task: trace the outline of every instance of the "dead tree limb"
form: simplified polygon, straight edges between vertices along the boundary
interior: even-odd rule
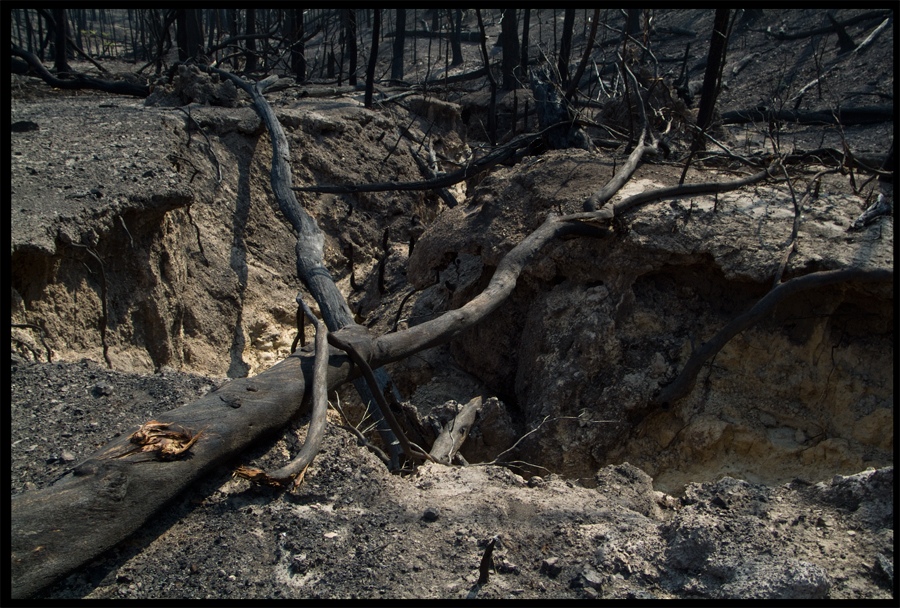
[[[449,187],[491,168],[513,157],[518,150],[528,146],[542,136],[543,132],[523,135],[492,151],[483,157],[456,171],[442,175],[436,178],[423,181],[405,182],[385,182],[368,184],[339,186],[331,185],[323,185],[300,187],[294,187],[293,191],[339,194],[366,192],[409,191],[429,190]]]
[[[832,111],[819,111],[769,110],[751,109],[726,112],[722,114],[722,124],[741,124],[774,120],[804,124],[840,124],[845,126],[875,124],[892,121],[894,117],[893,104],[886,105],[836,109]]]
[[[625,164],[621,166],[612,179],[602,188],[590,196],[583,204],[585,211],[596,211],[600,209],[621,189],[637,168],[644,154],[657,150],[656,141],[650,140],[649,131],[645,128],[636,147],[629,156]]]
[[[796,242],[799,231],[799,227],[801,222],[803,205],[807,203],[814,190],[818,193],[818,181],[822,176],[839,171],[839,169],[831,169],[822,171],[816,174],[809,182],[807,186],[806,192],[802,200],[798,202],[794,191],[792,182],[785,168],[782,165],[782,170],[788,183],[792,198],[792,202],[794,207],[794,216],[791,234],[789,238],[789,243],[783,255],[775,274],[773,281],[773,288],[775,288],[780,282],[791,255],[796,251]]]
[[[453,420],[447,424],[433,443],[430,455],[436,461],[442,464],[449,465],[467,437],[469,431],[474,423],[476,416],[482,405],[482,397],[478,396],[465,404]]]
[[[380,410],[403,449],[408,458],[422,460],[431,459],[426,455],[413,449],[392,412],[377,382],[367,359],[371,358],[371,347],[372,341],[364,327],[358,325],[346,328],[340,332],[329,334],[329,342],[334,346],[348,353],[355,366],[359,368],[373,395]],[[366,358],[359,351],[364,349],[368,352]]]
[[[698,374],[703,364],[722,349],[728,341],[764,317],[770,314],[776,305],[786,298],[802,291],[837,283],[852,282],[893,282],[894,273],[892,269],[871,269],[849,268],[847,269],[818,272],[795,278],[781,284],[774,288],[749,311],[733,320],[702,346],[692,353],[682,370],[673,382],[662,389],[656,399],[654,404],[668,410],[674,402],[688,395],[694,385]]]
[[[230,73],[210,67],[200,66],[201,68],[229,79],[248,93],[270,134],[273,149],[271,175],[272,190],[279,207],[297,234],[296,251],[298,276],[304,281],[320,308],[323,320],[331,333],[356,324],[353,315],[324,263],[323,250],[325,238],[315,221],[298,202],[292,188],[292,175],[290,165],[290,151],[285,133],[272,109],[262,95],[269,78],[253,85]],[[392,460],[397,461],[399,453],[399,445],[384,417],[384,413],[380,412],[378,428],[383,440],[388,447]],[[367,384],[361,378],[353,383],[364,404],[378,401],[377,397],[371,393]],[[374,374],[382,389],[391,382],[385,371],[378,369]]]
[[[421,157],[416,151],[412,144],[408,142],[408,149],[423,175],[430,180],[438,178],[430,166]],[[459,204],[455,197],[444,187],[435,188],[436,192],[447,205],[450,209]]]
[[[780,31],[774,32],[770,29],[762,30],[749,28],[749,31],[763,33],[777,40],[795,40],[807,38],[824,34],[829,34],[837,31],[836,27],[846,27],[861,22],[890,16],[891,10],[878,10],[876,11],[870,11],[840,22],[834,22],[830,25],[814,29],[797,32],[788,32]]]
[[[633,174],[645,154],[654,153],[658,150],[658,141],[652,137],[640,88],[636,78],[623,61],[623,65],[633,81],[642,117],[642,128],[640,138],[637,145],[628,158],[626,162],[606,185],[587,199],[583,205],[584,211],[598,211],[610,200],[615,193],[619,191]],[[606,214],[612,217],[608,209]]]
[[[328,343],[329,334],[325,324],[314,316],[311,310],[300,295],[297,299],[301,305],[305,315],[316,328],[315,341],[315,357],[312,382],[312,415],[304,444],[297,456],[285,466],[271,473],[266,473],[262,470],[239,467],[236,474],[256,482],[281,487],[285,487],[292,479],[297,486],[302,480],[303,474],[318,453],[322,443],[327,419],[328,399],[327,401],[328,385],[327,381],[329,352]]]
[[[695,184],[688,184],[653,190],[633,195],[615,204],[615,215],[618,216],[650,202],[664,198],[699,194],[718,193],[729,191],[753,184],[773,175],[773,172],[780,166],[777,161],[761,172],[736,180],[724,182],[707,182]]]
[[[70,90],[77,89],[93,89],[115,94],[146,98],[150,93],[149,86],[130,83],[122,81],[113,82],[101,80],[81,74],[74,74],[74,80],[62,80],[52,75],[44,66],[36,56],[22,48],[11,44],[12,54],[23,58],[40,78],[53,87]]]

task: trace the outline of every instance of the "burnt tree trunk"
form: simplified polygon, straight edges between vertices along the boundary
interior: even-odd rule
[[[516,9],[503,9],[503,13],[501,25],[502,57],[502,90],[507,91],[515,90],[518,86],[519,74],[517,68],[521,61],[519,50],[516,16]]]
[[[727,50],[727,31],[729,15],[729,9],[716,8],[713,31],[701,93],[701,97],[698,112],[697,125],[703,132],[710,126],[717,97],[720,89],[722,68],[724,64]],[[697,150],[705,148],[705,140],[699,132],[694,138],[693,149]]]
[[[291,70],[295,74],[295,78],[298,83],[302,82],[306,80],[306,68],[304,34],[304,20],[303,9],[294,9],[294,20],[291,38],[293,42],[291,46]]]
[[[393,45],[393,52],[391,70],[391,79],[396,80],[402,80],[404,73],[403,59],[405,40],[406,16],[406,9],[396,9],[396,22],[395,37]]]
[[[250,72],[256,70],[257,64],[257,60],[255,39],[251,37],[246,40],[246,49],[245,56],[246,60],[245,71]],[[246,9],[246,33],[249,37],[256,33],[256,14],[255,9]]]
[[[374,15],[371,51],[367,68],[366,81],[366,87],[364,101],[365,108],[371,108],[373,99],[375,74],[377,64],[378,52],[378,47],[381,25],[381,9],[375,8]]]
[[[485,68],[490,85],[490,90],[491,94],[488,121],[488,134],[492,146],[496,146],[497,142],[496,125],[496,102],[497,84],[490,67],[490,63],[489,56],[486,45],[486,34],[480,10],[476,8],[476,14],[481,37],[480,42],[483,60],[485,64]]]
[[[55,69],[57,74],[61,76],[71,71],[67,62],[66,45],[66,34],[65,29],[66,19],[66,11],[62,8],[53,9],[54,30]]]
[[[528,55],[529,37],[530,15],[530,9],[525,8],[523,18],[523,28],[521,44],[521,57],[520,64],[522,77],[527,80],[528,68]]]
[[[563,28],[560,44],[558,67],[559,77],[559,84],[564,90],[568,87],[569,75],[568,67],[570,59],[572,39],[574,25],[575,9],[565,9]]]
[[[345,16],[345,30],[346,52],[348,56],[348,83],[352,86],[357,85],[357,77],[356,73],[357,65],[357,43],[356,36],[357,34],[356,9],[343,9],[346,11]]]
[[[452,58],[450,66],[454,67],[463,63],[461,44],[461,31],[462,9],[447,9],[452,21],[452,29],[450,37],[450,43],[452,54]]]

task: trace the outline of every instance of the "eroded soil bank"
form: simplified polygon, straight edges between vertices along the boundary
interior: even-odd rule
[[[693,350],[766,293],[789,242],[795,212],[787,183],[771,182],[722,195],[663,199],[623,219],[610,239],[573,238],[550,244],[522,276],[512,297],[485,322],[451,344],[389,366],[411,415],[426,429],[475,395],[493,397],[462,452],[470,463],[488,462],[535,428],[506,458],[529,464],[518,467],[423,468],[413,477],[393,477],[347,433],[331,427],[325,450],[296,494],[279,494],[231,477],[225,466],[133,538],[46,593],[50,597],[464,597],[472,592],[486,539],[500,534],[491,581],[478,597],[706,597],[887,598],[893,585],[893,287],[851,284],[809,291],[779,306],[772,317],[734,338],[703,371],[693,392],[667,412],[647,407],[656,391],[674,378]],[[256,374],[287,355],[296,332],[294,238],[270,198],[268,135],[251,107],[156,107],[122,98],[66,97],[12,102],[12,121],[33,120],[40,130],[12,134],[11,322],[42,327],[13,329],[12,493],[41,488],[109,439],[238,377]],[[377,334],[414,324],[462,305],[480,292],[503,256],[550,213],[574,213],[625,159],[620,152],[570,150],[545,153],[458,186],[453,209],[431,192],[298,196],[326,234],[325,261],[359,318]],[[429,140],[450,171],[478,145],[461,118],[485,111],[483,94],[442,102],[417,97],[370,111],[356,94],[323,100],[289,89],[268,96],[291,141],[295,185],[420,180],[408,142]],[[855,193],[847,176],[831,175],[807,205],[785,279],[828,268],[893,268],[893,220],[888,216],[860,231],[847,230],[875,193],[894,194],[883,183]],[[235,464],[274,467],[298,451],[306,428],[303,419]],[[616,198],[676,183],[683,165],[664,162],[644,165]],[[873,153],[891,125],[845,130],[853,149]],[[784,140],[811,150],[836,133],[785,125]],[[687,174],[688,183],[735,179],[730,167],[701,166]],[[718,134],[731,145],[759,145],[744,128]],[[358,421],[364,410],[350,390],[339,395]],[[756,51],[748,32],[736,62]],[[812,167],[795,177],[798,189],[821,167]],[[105,338],[100,330],[106,291]]]

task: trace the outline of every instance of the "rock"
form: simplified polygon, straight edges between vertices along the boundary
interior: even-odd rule
[[[574,588],[590,588],[596,590],[600,590],[601,589],[603,577],[595,570],[586,566],[577,576],[572,579],[570,586]]]
[[[422,519],[427,522],[432,522],[436,521],[439,517],[440,513],[438,509],[433,507],[429,507],[425,509],[423,514]]]
[[[802,599],[824,599],[827,595],[831,585],[829,578],[820,566],[807,562],[793,559],[785,561],[770,559],[765,561],[752,561],[738,567],[732,580],[716,590],[715,596],[722,599],[728,598],[797,600]]]
[[[892,561],[883,554],[877,554],[874,568],[875,572],[879,572],[884,576],[891,587],[893,587],[894,575],[894,567]]]
[[[551,557],[543,560],[539,571],[553,578],[559,575],[562,570],[562,567],[559,563],[559,557]]]
[[[113,394],[113,387],[107,382],[103,381],[96,384],[93,388],[93,392],[95,396],[109,396]]]
[[[497,564],[497,570],[502,574],[519,574],[520,570],[518,566],[512,563],[508,559],[504,558]]]
[[[628,592],[626,595],[626,599],[659,599],[657,596],[650,592],[646,591],[638,591],[634,592]]]

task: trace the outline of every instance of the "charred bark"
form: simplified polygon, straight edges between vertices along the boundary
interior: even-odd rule
[[[391,69],[391,80],[402,80],[404,72],[403,64],[404,60],[403,56],[405,40],[406,16],[406,9],[398,9],[396,11],[396,22],[395,39],[393,45],[393,51]]]
[[[503,9],[501,40],[502,40],[502,90],[511,91],[517,88],[520,76],[517,69],[520,64],[518,37],[516,17],[516,9]]]
[[[151,93],[148,86],[135,84],[122,81],[116,82],[105,81],[81,74],[73,74],[74,80],[62,80],[52,75],[34,55],[16,45],[12,45],[12,54],[21,57],[25,60],[36,75],[53,87],[64,89],[95,89],[119,95],[125,95],[145,98]]]
[[[480,10],[476,8],[476,15],[481,35],[480,40],[480,45],[486,73],[490,86],[490,104],[488,118],[488,134],[492,146],[496,146],[497,142],[496,123],[496,105],[497,83],[490,69],[490,64],[489,55],[486,46],[486,34]]]
[[[805,124],[840,124],[846,126],[873,124],[893,121],[893,104],[888,105],[855,107],[848,108],[844,107],[829,111],[772,110],[756,108],[752,109],[732,111],[722,114],[723,124],[742,124],[754,122],[768,122],[772,120]]]
[[[374,16],[371,51],[366,74],[366,85],[364,100],[364,104],[366,108],[371,108],[372,104],[374,89],[375,72],[377,64],[378,52],[378,47],[381,25],[381,9],[376,8],[374,11]]]

